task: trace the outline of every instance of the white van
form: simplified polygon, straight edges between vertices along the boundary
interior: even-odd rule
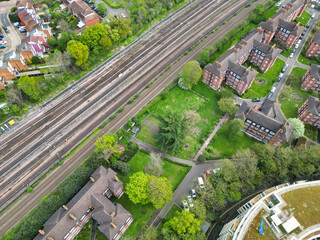
[[[276,88],[274,87],[272,87],[270,92],[273,93],[275,92]]]
[[[202,177],[198,177],[198,183],[200,188],[204,188],[204,182]]]
[[[315,16],[315,13],[314,12],[311,16],[312,20]]]

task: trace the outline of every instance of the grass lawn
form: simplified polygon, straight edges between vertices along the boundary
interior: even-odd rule
[[[267,80],[267,84],[263,86],[260,86],[254,81],[251,87],[242,97],[245,98],[261,98],[266,96],[270,91],[274,83],[277,82],[277,79],[281,71],[285,64],[285,62],[278,58],[273,65],[267,72],[263,73],[259,73],[256,77],[256,78],[261,77]]]
[[[293,48],[289,49],[288,50],[284,52],[282,51],[280,54],[285,57],[288,58],[289,58],[290,55],[293,49]]]
[[[237,150],[250,148],[250,146],[256,142],[254,139],[250,138],[245,134],[239,137],[239,136],[234,137],[230,140],[228,133],[227,125],[225,124],[219,131],[217,135],[215,135],[213,139],[208,146],[209,146],[213,147],[215,154],[215,158],[219,159],[220,158],[230,158],[235,154]]]
[[[166,115],[168,111],[172,110],[180,113],[184,113],[191,110],[197,110],[199,107],[205,100],[194,93],[188,90],[182,90],[179,86],[175,86],[168,94],[165,99],[164,99],[157,104],[153,106],[150,110],[152,113],[158,116],[164,116]]]
[[[289,210],[291,207],[293,215],[298,221],[305,229],[320,222],[320,208],[319,210],[320,202],[320,186],[316,187],[309,187],[295,190],[282,194],[282,198],[286,201],[288,205],[283,209]]]
[[[304,11],[301,16],[295,19],[296,22],[300,22],[300,23],[302,26],[306,26],[309,21],[311,17],[311,14],[309,12],[305,11]]]
[[[116,9],[120,8],[124,8],[128,5],[123,3],[122,3],[111,0],[102,0],[112,8]]]
[[[295,67],[292,71],[291,73],[299,78],[299,84],[296,84],[292,86],[291,85],[292,91],[289,98],[287,99],[283,99],[279,98],[279,102],[281,103],[281,107],[282,111],[286,117],[287,118],[296,118],[297,116],[299,106],[300,107],[310,94],[306,91],[301,90],[301,80],[303,76],[307,70],[301,68]],[[300,102],[297,102],[292,99],[291,96],[292,92],[300,95],[304,99]]]
[[[132,203],[129,199],[127,194],[124,194],[120,199],[112,198],[112,201],[120,203],[125,208],[133,215],[134,220],[130,226],[125,233],[124,236],[130,239],[134,239],[151,216],[155,209],[152,204],[143,205],[137,204]],[[181,166],[163,158],[163,172],[161,176],[167,177],[171,184],[174,190],[178,187],[180,183],[183,179],[190,169],[190,167]],[[129,181],[129,177],[136,172],[143,171],[145,166],[149,161],[149,154],[141,151],[138,151],[136,155],[128,162],[131,167],[130,173],[126,176],[119,173],[118,174],[119,179],[124,183],[124,187]]]
[[[263,219],[262,216],[267,213],[266,212],[265,210],[261,210],[253,220],[244,238],[244,239],[249,240],[270,240],[277,239],[272,230],[267,223],[264,223],[263,228],[264,237],[258,231],[260,227],[261,221]]]
[[[138,139],[145,142],[157,147],[158,147],[157,142],[156,136],[159,130],[159,125],[161,121],[160,119],[152,115],[148,115],[150,116],[142,122],[141,128],[137,136],[137,140]]]

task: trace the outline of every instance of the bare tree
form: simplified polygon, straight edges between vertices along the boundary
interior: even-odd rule
[[[57,22],[59,23],[57,24],[60,31],[61,32],[66,32],[70,33],[72,32],[67,21],[63,19],[61,19]]]
[[[11,86],[13,87],[10,87],[5,95],[6,97],[7,102],[12,105],[16,104],[17,105],[20,107],[22,107],[24,104],[22,94],[20,89],[15,86]]]
[[[144,170],[145,173],[148,174],[153,175],[157,177],[159,177],[161,175],[162,171],[162,167],[161,156],[152,152],[150,155],[150,160],[148,164],[146,166]]]

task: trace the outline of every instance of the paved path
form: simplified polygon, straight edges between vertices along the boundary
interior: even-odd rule
[[[197,165],[194,162],[183,159],[177,158],[169,155],[163,152],[159,149],[151,145],[140,140],[136,138],[134,138],[133,141],[134,142],[138,144],[139,148],[143,149],[149,152],[153,152],[161,155],[161,157],[164,157],[169,159],[175,162],[185,164],[193,167],[193,166]]]
[[[311,67],[308,65],[303,64],[298,61],[295,61],[294,64],[293,68],[294,67],[299,67],[304,69],[308,69],[307,70]],[[279,56],[279,60],[280,59],[287,63],[288,62],[288,58],[287,58],[280,54]],[[297,56],[298,58],[298,55]]]
[[[207,139],[201,147],[197,154],[196,155],[194,159],[194,161],[198,161],[197,160],[202,153],[207,147],[208,145],[211,141],[220,128],[221,128],[228,119],[230,117],[227,115],[225,115],[221,118],[220,118],[218,123],[213,130]]]

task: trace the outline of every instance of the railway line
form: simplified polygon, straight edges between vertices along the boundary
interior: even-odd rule
[[[122,126],[138,111],[160,92],[163,87],[169,83],[175,77],[182,67],[184,63],[195,57],[198,51],[205,46],[214,44],[217,40],[221,38],[236,24],[245,18],[254,7],[256,5],[263,2],[263,0],[259,0],[253,3],[250,7],[245,8],[229,21],[225,24],[223,28],[218,29],[215,33],[209,36],[206,40],[198,46],[187,56],[183,56],[179,62],[175,64],[175,68],[172,68],[162,76],[158,78],[162,81],[156,81],[149,89],[145,90],[135,102],[127,107],[115,120],[113,120],[97,134],[98,135],[89,140],[87,144],[79,149],[73,156],[66,160],[63,166],[53,172],[43,180],[40,183],[33,192],[25,196],[14,205],[14,209],[9,209],[0,216],[0,220],[2,223],[0,227],[0,235],[2,234],[11,227],[18,222],[18,220],[22,217],[36,205],[40,199],[56,187],[59,182],[63,179],[95,149],[93,144],[96,138],[101,136],[107,132],[114,132]],[[233,12],[230,12],[229,16],[225,16],[224,21],[228,19]],[[215,23],[213,27],[215,27],[220,23]],[[241,9],[245,6],[244,1]],[[240,7],[236,10],[239,11]]]
[[[58,133],[62,129],[60,124],[60,129],[53,129],[46,137],[46,139],[40,139],[36,144],[29,140],[37,138],[43,131],[39,131],[31,136],[26,144],[30,142],[34,145],[19,156],[15,157],[14,161],[7,161],[9,164],[3,164],[1,168],[1,175],[7,174],[8,170],[14,169],[15,173],[6,179],[1,179],[2,181],[0,188],[2,190],[8,189],[13,182],[20,180],[21,189],[33,179],[25,178],[23,184],[21,181],[21,176],[29,174],[31,169],[35,166],[37,166],[50,154],[50,161],[45,166],[55,163],[79,142],[88,135],[106,119],[112,115],[117,109],[123,105],[140,90],[154,77],[164,70],[168,63],[173,61],[191,46],[205,35],[212,29],[210,22],[211,14],[215,11],[227,11],[233,5],[237,9],[243,2],[234,3],[232,0],[227,2],[223,2],[220,6],[207,2],[200,9],[181,21],[181,22],[188,21],[192,18],[192,21],[185,25],[185,29],[178,31],[176,29],[181,23],[164,35],[162,34],[162,38],[157,37],[157,42],[151,44],[152,51],[150,57],[147,58],[136,68],[139,69],[157,57],[159,59],[159,55],[163,55],[161,61],[155,62],[155,64],[150,66],[149,70],[114,97],[107,101],[68,132],[63,135],[56,143],[52,144],[44,150],[25,165],[17,169],[17,164],[20,164],[26,157],[32,153],[47,140]],[[65,122],[72,122],[96,102],[91,102],[87,103],[88,94],[95,95],[99,88],[95,88],[93,83],[89,88],[84,91],[80,91],[82,103],[85,102],[86,105],[76,114],[65,120]],[[75,139],[68,144],[60,151],[53,155],[52,152],[78,131],[85,128],[85,130]],[[95,116],[109,106],[109,110],[88,126],[88,122]],[[2,192],[1,203],[10,199],[13,195],[8,193],[9,190]],[[121,70],[111,75],[111,79],[124,72],[122,68]],[[215,18],[215,24],[223,20],[223,16]],[[197,23],[207,21],[202,28],[197,27]],[[172,45],[179,50],[172,54],[172,50],[169,49]],[[100,96],[105,96],[111,91],[110,88],[105,92],[101,93]],[[108,78],[104,80],[105,77],[99,77],[100,81],[113,81]],[[59,122],[59,117],[50,123],[53,125]],[[126,73],[126,77],[132,75],[134,71]],[[43,130],[47,131],[51,126],[46,125]],[[168,38],[168,33],[172,37],[174,38]],[[69,114],[69,109],[64,112]],[[6,193],[8,197],[3,197]],[[166,51],[167,55],[162,54]],[[127,69],[129,66],[123,66]],[[199,14],[200,10],[203,15]],[[40,120],[37,124],[41,124]],[[25,148],[23,144],[19,144]],[[205,10],[202,9],[204,6]]]

